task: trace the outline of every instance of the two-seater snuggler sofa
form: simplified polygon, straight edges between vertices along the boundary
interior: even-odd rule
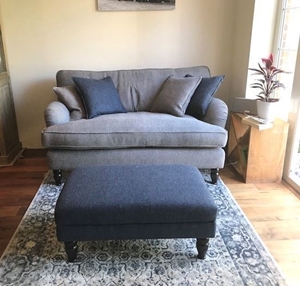
[[[225,128],[228,112],[227,105],[221,100],[213,97],[224,76],[211,77],[209,68],[204,66],[183,68],[122,70],[114,71],[97,71],[61,70],[56,73],[57,87],[52,88],[59,99],[50,103],[45,110],[45,117],[46,127],[42,132],[42,145],[48,149],[47,156],[49,168],[53,171],[56,184],[61,184],[62,170],[71,170],[79,166],[98,165],[139,164],[183,164],[195,166],[199,169],[211,169],[211,176],[213,184],[217,181],[219,168],[223,168],[225,159],[225,153],[223,149],[227,141],[227,132]]]

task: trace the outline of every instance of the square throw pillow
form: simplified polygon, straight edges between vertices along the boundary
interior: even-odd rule
[[[155,100],[150,110],[151,112],[166,113],[176,116],[180,117],[184,116],[186,109],[193,94],[195,90],[201,81],[201,77],[188,77],[182,78],[174,76],[170,76],[163,85],[161,90]]]
[[[115,86],[110,76],[99,80],[86,78],[73,77],[73,79],[80,92],[85,108],[87,116],[90,119],[102,115],[106,114],[119,113],[125,113],[127,112],[122,103],[120,99],[118,91]]]
[[[77,88],[74,86],[65,86],[63,87],[53,87],[53,92],[57,95],[58,101],[62,102],[68,109],[70,111],[71,115],[71,120],[77,120],[79,119],[86,118],[86,114],[84,106],[80,95],[78,92]]]
[[[202,118],[206,113],[214,95],[222,82],[225,76],[223,74],[222,76],[218,76],[206,78],[203,77],[200,84],[199,84],[192,97],[187,108],[186,113],[187,114],[197,118]],[[193,77],[190,75],[186,75],[187,78]]]

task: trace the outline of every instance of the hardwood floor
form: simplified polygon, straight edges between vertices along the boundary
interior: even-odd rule
[[[0,256],[2,254],[15,231],[27,209],[31,201],[43,180],[45,175],[48,170],[46,163],[45,152],[44,150],[25,150],[21,158],[18,159],[12,167],[1,167],[0,170]]]
[[[222,179],[229,189],[261,238],[275,259],[290,285],[295,286],[300,284],[300,199],[284,183],[264,184],[245,184],[231,171],[230,167],[225,167],[220,173]],[[25,150],[22,157],[15,162],[14,166],[0,168],[0,255],[2,254],[11,238],[48,170],[44,150]]]

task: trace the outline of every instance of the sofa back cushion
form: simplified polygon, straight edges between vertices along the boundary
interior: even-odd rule
[[[129,70],[107,71],[92,71],[70,70],[62,70],[58,71],[56,77],[58,87],[74,85],[73,77],[82,77],[94,79],[101,79],[110,76],[112,79],[119,93],[121,101],[127,111],[149,111],[151,108],[165,81],[172,75],[183,78],[188,74],[197,77],[210,77],[210,72],[208,67],[204,66],[195,66],[197,67],[179,68],[173,69],[169,68],[165,69],[141,69]]]

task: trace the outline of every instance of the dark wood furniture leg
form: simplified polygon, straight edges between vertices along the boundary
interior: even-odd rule
[[[60,170],[53,170],[53,174],[56,185],[59,186],[61,184],[62,180],[62,171]]]
[[[219,169],[211,169],[211,181],[212,179],[211,183],[213,184],[216,184],[218,180],[219,176]]]
[[[65,248],[65,250],[67,254],[68,258],[68,262],[74,262],[75,258],[76,260],[78,248],[77,243],[77,241],[72,241],[74,242],[64,242]]]
[[[209,243],[209,239],[207,238],[198,238],[197,241],[196,246],[198,251],[198,255],[197,258],[202,259],[204,259],[207,251],[208,249]]]

